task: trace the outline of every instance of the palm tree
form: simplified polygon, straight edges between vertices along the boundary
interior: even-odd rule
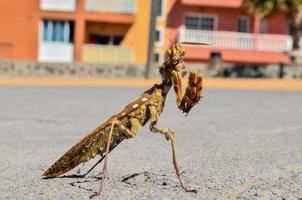
[[[251,13],[258,15],[262,18],[265,18],[270,16],[271,15],[280,11],[286,11],[287,13],[288,20],[289,24],[290,33],[293,38],[293,51],[295,51],[299,49],[299,42],[301,34],[302,22],[302,0],[244,0],[244,4],[248,9]]]

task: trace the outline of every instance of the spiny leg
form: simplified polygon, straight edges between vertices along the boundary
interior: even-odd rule
[[[155,106],[150,106],[149,108],[151,115],[151,122],[150,129],[153,133],[154,132],[160,133],[165,135],[167,140],[170,141],[171,141],[172,149],[173,164],[174,166],[175,172],[180,182],[182,188],[187,192],[197,192],[196,190],[188,189],[184,184],[181,178],[181,174],[178,165],[176,157],[175,142],[175,133],[173,129],[169,128],[170,129],[161,128],[157,126],[158,114],[157,110]]]
[[[140,126],[139,120],[136,118],[132,118],[130,119],[131,125],[131,130],[124,126],[121,122],[117,120],[112,122],[112,124],[109,135],[106,149],[105,156],[104,156],[88,171],[85,175],[90,172],[93,168],[103,160],[103,158],[105,159],[104,161],[103,174],[102,179],[100,185],[99,191],[90,196],[90,198],[92,198],[96,196],[99,196],[100,194],[104,189],[104,182],[106,177],[107,169],[107,162],[110,146],[111,139],[114,126],[118,127],[122,134],[124,134],[126,138],[133,138],[139,130]]]
[[[138,131],[140,127],[140,124],[137,118],[132,118],[130,119],[131,123],[131,130],[130,130],[123,125],[118,121],[115,122],[116,126],[118,126],[122,132],[123,132],[127,139],[128,138],[133,138],[136,134]],[[91,172],[98,164],[102,162],[105,157],[106,156],[102,156],[85,174],[77,176],[83,178]],[[111,151],[117,146],[115,146],[109,151]]]
[[[194,105],[199,101],[202,96],[202,76],[196,72],[190,72],[190,73],[187,86],[186,91],[184,95],[182,93],[182,81],[180,72],[174,71],[172,71],[172,79],[174,87],[174,90],[176,94],[177,100],[177,107],[181,110],[186,113],[190,113],[189,112]]]
[[[103,172],[101,181],[99,190],[100,191],[96,192],[90,196],[90,199],[96,196],[99,196],[102,191],[103,191],[104,187],[105,180],[107,173],[107,161],[108,159],[109,149],[111,141],[113,130],[115,123],[115,119],[112,123],[112,124],[109,134],[106,148],[104,164],[103,168]]]
[[[187,192],[192,192],[197,193],[197,190],[193,189],[189,189],[186,187],[185,187],[181,178],[181,174],[182,174],[179,169],[176,157],[175,139],[174,137],[170,139],[172,148],[173,163],[175,171],[176,174],[178,178],[182,188]]]
[[[104,160],[105,156],[102,156],[89,170],[85,173],[81,175],[78,175],[78,177],[83,178],[87,176],[94,168]],[[115,146],[111,149],[109,150],[111,151],[117,146]]]
[[[87,176],[96,166],[102,162],[105,157],[105,156],[101,157],[87,172],[81,175],[77,175],[78,177],[83,178]]]

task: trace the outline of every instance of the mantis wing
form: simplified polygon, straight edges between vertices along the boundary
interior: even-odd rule
[[[111,124],[113,120],[119,120],[125,117],[128,117],[128,114],[139,108],[142,105],[150,101],[151,96],[147,91],[138,98],[129,104],[120,112],[114,115],[109,119],[89,133],[87,135],[71,148],[48,169],[43,173],[43,176],[50,177],[56,177],[64,174],[77,166],[81,163],[85,162],[93,158],[98,154],[103,155],[105,151],[109,132]],[[116,133],[112,135],[112,141],[110,147],[110,151],[123,141],[125,139],[125,135]]]

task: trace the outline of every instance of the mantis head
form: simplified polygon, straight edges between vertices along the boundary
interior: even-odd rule
[[[172,47],[170,47],[167,51],[166,56],[167,58],[163,65],[159,68],[159,71],[164,82],[165,81],[172,83],[173,76],[175,76],[175,72],[179,79],[180,78],[184,77],[186,74],[187,73],[185,69],[184,60],[183,61],[185,54],[185,48],[181,46],[181,45],[177,43],[173,43]]]
[[[189,79],[188,77],[188,82],[185,94],[183,96],[182,87],[182,79],[186,74],[185,63],[184,65],[185,48],[178,43],[174,43],[171,48],[167,49],[167,58],[163,65],[158,69],[164,82],[170,86],[174,85],[174,89],[177,99],[177,107],[184,112],[188,113],[195,104],[199,101],[202,96],[202,76],[196,72],[190,72]]]

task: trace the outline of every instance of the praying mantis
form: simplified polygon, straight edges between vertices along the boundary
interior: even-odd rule
[[[91,195],[90,198],[100,195],[104,189],[104,185],[107,174],[107,162],[109,154],[112,150],[124,140],[132,138],[136,136],[140,128],[145,125],[150,121],[150,132],[159,133],[164,135],[167,141],[171,142],[172,152],[172,160],[175,172],[182,188],[187,192],[197,192],[185,186],[181,174],[176,158],[175,135],[175,131],[170,128],[162,128],[158,126],[159,115],[163,111],[167,95],[173,86],[176,96],[177,108],[187,114],[202,98],[202,75],[196,72],[190,72],[187,87],[183,96],[182,79],[186,74],[184,59],[185,53],[185,49],[180,43],[174,43],[167,51],[167,58],[163,64],[159,67],[159,71],[162,81],[160,84],[156,84],[152,87],[144,92],[136,99],[95,129],[89,133],[62,156],[48,169],[42,175],[49,178],[57,177],[64,174],[79,165],[93,158],[97,155],[101,155],[101,159],[86,173],[82,177],[86,176],[92,169],[104,160],[104,164],[102,172],[102,178],[98,191]]]

